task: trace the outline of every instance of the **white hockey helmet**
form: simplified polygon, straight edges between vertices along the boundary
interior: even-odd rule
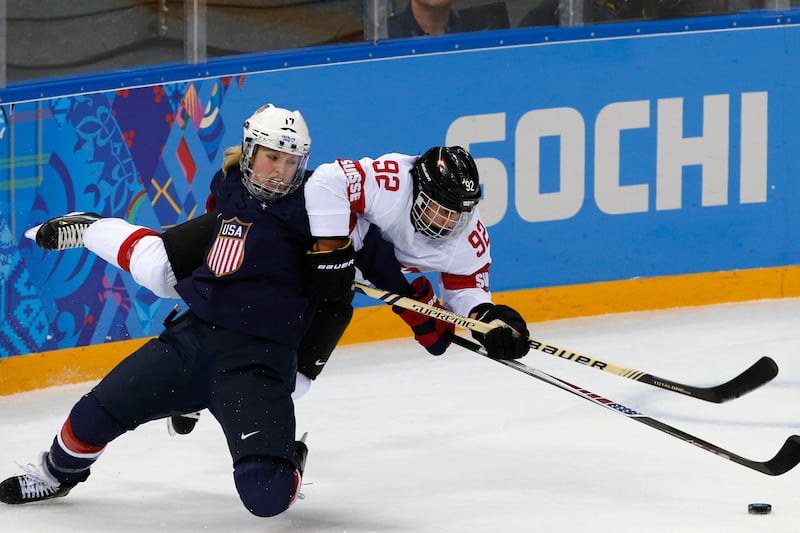
[[[243,184],[253,197],[266,202],[274,201],[296,190],[303,181],[310,153],[311,140],[306,123],[300,112],[277,107],[271,104],[266,104],[257,110],[243,125],[243,140],[240,167],[243,174]],[[255,175],[252,169],[253,159],[259,146],[289,154],[298,156],[299,160],[294,177],[289,183],[279,180]]]

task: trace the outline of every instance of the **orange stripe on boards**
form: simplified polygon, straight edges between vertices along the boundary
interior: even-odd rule
[[[514,291],[494,294],[494,301],[515,307],[530,323],[594,315],[791,297],[800,297],[800,267],[793,266],[675,276],[636,279]],[[46,387],[99,379],[119,361],[150,339],[144,338],[0,359],[0,396]],[[412,337],[409,327],[387,305],[380,303],[375,306],[356,310],[340,344],[346,344]]]
[[[27,355],[0,358],[0,396],[47,387],[97,380],[103,376],[121,360],[144,344],[149,338],[136,339]]]

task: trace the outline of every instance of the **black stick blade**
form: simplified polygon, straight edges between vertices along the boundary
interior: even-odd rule
[[[782,447],[774,457],[767,461],[760,463],[761,468],[759,470],[768,475],[777,476],[785,473],[792,469],[800,463],[800,436],[796,435],[792,435],[787,439]]]
[[[710,401],[720,403],[737,398],[761,386],[775,378],[779,371],[777,364],[772,358],[765,356],[757,361],[749,368],[737,376],[725,383],[710,388],[711,397]]]

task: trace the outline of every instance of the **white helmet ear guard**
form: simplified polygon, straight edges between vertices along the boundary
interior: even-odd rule
[[[267,202],[273,201],[296,190],[303,181],[310,153],[311,140],[306,123],[300,112],[277,107],[271,104],[266,104],[257,110],[243,125],[243,140],[240,167],[243,174],[243,184],[250,194],[259,200]],[[275,179],[255,178],[252,168],[253,160],[258,147],[262,147],[297,156],[299,160],[295,174],[290,183]]]

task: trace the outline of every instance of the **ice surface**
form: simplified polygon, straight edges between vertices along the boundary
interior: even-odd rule
[[[97,463],[88,482],[77,487],[66,498],[26,506],[0,506],[0,532],[138,532],[142,531],[399,532],[800,532],[800,467],[780,477],[769,477],[726,460],[504,366],[457,347],[437,359],[409,339],[341,347],[310,391],[297,405],[298,432],[308,431],[309,455],[303,490],[306,497],[281,516],[263,520],[246,513],[235,492],[226,444],[216,422],[206,412],[192,435],[169,437],[163,420],[148,424],[114,441]],[[564,320],[529,325],[537,337],[614,363],[693,385],[713,385],[729,379],[763,355],[773,356],[781,370],[775,381],[739,399],[720,405],[695,400],[534,351],[522,361],[741,455],[758,460],[772,458],[787,437],[800,431],[798,400],[800,386],[800,298]],[[87,383],[0,397],[0,473],[5,478],[47,448],[73,403],[92,385]],[[774,511],[765,517],[747,514],[748,503],[771,502]]]

